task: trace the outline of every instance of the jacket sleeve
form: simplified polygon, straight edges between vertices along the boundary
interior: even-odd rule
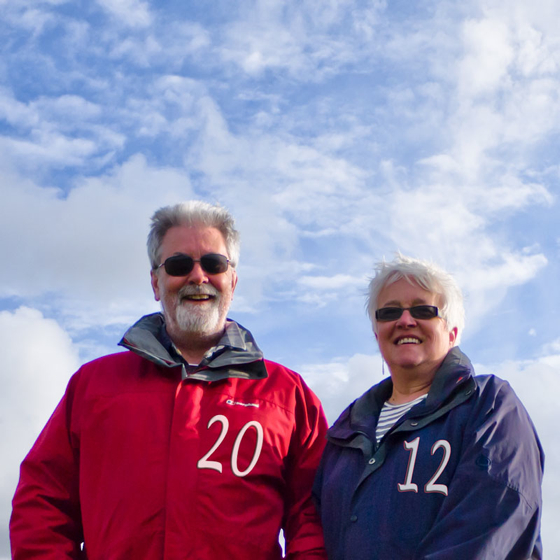
[[[13,560],[82,559],[81,544],[83,540],[79,500],[78,478],[79,458],[77,447],[73,444],[70,425],[77,375],[70,382],[64,396],[32,448],[21,465],[19,482],[13,500],[13,509],[10,522],[10,536]]]
[[[541,487],[544,463],[544,457],[541,446],[529,416],[511,388],[506,382],[492,378],[481,392],[465,434],[460,462],[449,488],[449,493],[431,530],[423,540],[414,556],[415,560],[449,560],[459,558],[471,558],[477,560],[500,560],[541,559],[540,522],[542,507]]]
[[[320,520],[311,496],[311,491],[315,475],[326,441],[327,422],[320,401],[302,382],[302,388],[296,410],[294,432],[290,448],[287,469],[287,494],[283,526],[286,545],[286,558],[290,560],[327,560]]]

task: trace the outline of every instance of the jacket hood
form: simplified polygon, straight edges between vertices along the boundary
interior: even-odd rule
[[[263,354],[249,331],[236,322],[228,319],[224,333],[218,344],[209,350],[194,373],[187,374],[184,364],[174,359],[164,345],[162,339],[165,332],[165,321],[162,313],[154,313],[143,317],[127,330],[119,345],[133,352],[154,363],[167,368],[182,367],[182,378],[186,377],[210,381],[214,381],[228,377],[236,377],[252,379],[264,378],[268,376],[263,358]]]

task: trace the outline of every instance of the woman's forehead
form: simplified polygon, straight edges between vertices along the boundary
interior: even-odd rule
[[[378,305],[383,306],[391,303],[398,304],[406,303],[408,305],[425,303],[430,304],[438,303],[441,298],[440,294],[429,289],[417,279],[413,277],[400,275],[400,277],[393,276],[384,286],[381,290],[378,297]]]

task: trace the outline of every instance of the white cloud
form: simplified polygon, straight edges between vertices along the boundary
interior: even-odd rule
[[[458,67],[460,95],[470,98],[480,95],[493,93],[502,83],[508,72],[508,68],[514,57],[514,51],[511,41],[509,26],[502,20],[483,19],[485,20],[467,20],[463,26],[465,55]]]
[[[5,428],[0,443],[0,518],[2,529],[0,540],[5,542],[9,515],[11,510],[10,504],[19,476],[19,465],[62,396],[67,382],[79,365],[77,353],[69,337],[55,321],[44,318],[38,310],[22,307],[13,312],[0,311],[0,338],[4,344],[0,359],[0,370],[2,374],[2,390],[0,394],[0,421]]]
[[[145,243],[151,215],[159,206],[194,197],[190,182],[185,173],[162,167],[150,167],[143,156],[136,156],[104,176],[84,179],[66,196],[59,190],[42,188],[13,174],[5,173],[0,188],[5,203],[0,210],[2,238],[7,241],[0,249],[0,256],[11,265],[0,273],[0,289],[4,297],[37,298],[50,293],[51,311],[65,315],[75,328],[115,322],[127,323],[152,304]]]
[[[542,350],[543,354],[543,358],[544,356],[553,355],[560,355],[560,337],[555,340],[543,346]]]
[[[27,103],[20,102],[6,89],[1,89],[0,94],[0,117],[13,127],[13,131],[0,137],[4,160],[9,159],[27,172],[33,169],[40,172],[45,168],[71,166],[91,165],[91,161],[110,150],[120,149],[124,143],[125,135],[98,122],[104,110],[101,106],[77,95],[63,95],[56,97],[42,96]]]
[[[457,110],[450,120],[456,128],[455,151],[459,159],[474,169],[488,162],[489,150],[499,148],[511,153],[511,159],[505,168],[518,169],[525,164],[523,148],[529,149],[553,129],[558,127],[558,91],[560,83],[557,73],[560,45],[556,34],[544,34],[542,21],[535,22],[548,8],[543,4],[542,9],[528,10],[518,2],[506,8],[504,3],[486,10],[486,17],[476,20],[467,20],[463,25],[463,44],[464,52],[459,62],[449,60],[457,69]]]
[[[537,276],[549,262],[539,247],[517,248],[498,236],[493,237],[491,231],[492,222],[490,218],[497,212],[496,206],[500,205],[502,210],[514,207],[523,207],[531,202],[534,191],[518,192],[514,184],[511,190],[502,187],[501,199],[492,189],[477,188],[470,190],[454,189],[450,186],[433,185],[411,190],[398,189],[391,198],[391,227],[390,236],[396,247],[404,253],[435,261],[456,276],[468,299],[469,305],[469,328],[476,330],[479,320],[500,304],[507,293],[508,288],[529,282]],[[496,201],[495,206],[485,207],[484,200]]]
[[[550,205],[553,203],[553,198],[550,192],[542,185],[532,183],[524,182],[518,177],[505,175],[499,178],[501,184],[495,185],[489,185],[483,189],[472,189],[467,194],[467,198],[469,205],[473,210],[477,210],[490,216],[496,212],[522,209],[533,204]]]
[[[50,98],[42,96],[30,104],[30,108],[32,111],[36,110],[41,117],[42,122],[48,114],[50,119],[55,118],[74,121],[90,120],[99,117],[102,112],[102,107],[98,104],[89,101],[80,96],[74,95],[62,95],[58,97]]]
[[[351,215],[351,210],[358,202],[363,194],[362,187],[366,174],[359,168],[333,153],[325,146],[313,147],[307,141],[282,130],[270,133],[251,128],[238,135],[231,131],[225,118],[214,100],[206,96],[198,101],[202,127],[199,139],[187,159],[187,164],[204,173],[212,184],[217,185],[216,192],[227,201],[232,197],[237,203],[239,190],[244,194],[243,204],[267,205],[280,222],[287,217],[294,218],[301,227],[311,223],[313,227],[342,227],[347,223],[341,216]],[[268,227],[276,226],[271,220]],[[230,195],[235,190],[235,197]]]
[[[519,30],[519,34],[520,46],[517,59],[517,65],[524,76],[536,75],[548,75],[556,73],[559,67],[559,61],[553,55],[558,51],[559,45],[549,41],[547,37],[543,32],[524,22],[524,24]]]
[[[500,260],[499,264],[492,264],[486,267],[482,266],[473,274],[469,275],[466,281],[470,291],[475,292],[479,290],[491,290],[497,288],[506,288],[524,283],[533,278],[547,263],[546,258],[541,254],[532,255],[512,254],[502,254]]]
[[[152,22],[153,18],[150,12],[148,3],[141,0],[97,0],[98,4],[112,16],[114,17],[117,22],[134,28],[144,28],[149,26]]]
[[[302,286],[316,290],[339,290],[359,287],[363,287],[366,281],[364,278],[361,278],[344,274],[337,274],[331,277],[321,276],[305,276],[299,279],[298,281]]]
[[[166,72],[181,72],[187,62],[194,61],[212,66],[216,65],[211,35],[202,25],[189,21],[171,19],[162,11],[154,20],[153,24],[141,30],[135,29],[136,33],[128,29],[114,28],[110,27],[103,35],[103,40],[99,48],[104,50],[98,54],[105,56],[105,50],[111,61],[123,62],[137,66],[145,70],[156,68],[161,69]]]
[[[33,108],[24,103],[18,101],[14,98],[13,93],[6,88],[0,88],[0,117],[8,123],[12,125],[16,125],[28,127],[37,126],[40,122],[39,114]]]
[[[17,25],[31,32],[34,37],[38,36],[48,27],[52,26],[55,20],[54,16],[41,9],[31,7],[28,9],[23,10],[17,19]]]
[[[518,2],[511,7],[501,3],[498,10],[481,4],[483,16],[466,17],[460,25],[462,31],[438,59],[432,59],[426,70],[428,81],[437,76],[439,86],[449,86],[442,97],[440,89],[428,88],[436,95],[427,98],[426,119],[416,130],[430,126],[441,131],[437,136],[444,150],[427,152],[429,156],[419,158],[417,168],[403,171],[393,165],[380,166],[384,181],[392,192],[384,201],[389,204],[390,228],[388,236],[395,246],[405,253],[431,258],[456,274],[467,291],[474,320],[470,322],[472,328],[479,318],[501,302],[509,287],[529,282],[550,262],[542,247],[533,242],[543,234],[534,223],[534,238],[528,230],[529,248],[517,246],[504,235],[503,221],[536,206],[551,208],[556,202],[552,193],[553,183],[535,157],[535,148],[559,128],[558,109],[559,78],[546,73],[544,62],[558,50],[557,34],[548,36],[534,27],[536,18],[522,19]],[[425,41],[432,29],[429,24],[444,23],[447,34],[457,24],[455,20],[423,21],[416,44],[425,55],[437,43],[450,38],[434,37],[433,41]],[[409,80],[413,87],[399,90],[398,104],[406,111],[416,107],[423,85]],[[532,67],[526,59],[524,75],[519,72],[520,59],[529,56],[526,49],[538,43],[539,53],[532,50]],[[418,55],[404,49],[399,56],[418,61]]]
[[[94,156],[97,151],[96,144],[90,140],[77,138],[70,138],[57,133],[39,132],[32,141],[0,138],[0,145],[4,154],[9,156],[22,165],[26,164],[31,168],[38,168],[43,165],[49,165],[55,168],[65,166],[81,166],[87,158]]]
[[[245,3],[239,19],[229,23],[224,32],[225,41],[220,45],[219,51],[223,61],[237,65],[248,74],[256,77],[268,71],[283,72],[298,79],[314,81],[323,79],[348,64],[355,63],[356,58],[366,57],[364,52],[369,52],[372,46],[371,40],[379,24],[379,15],[386,7],[386,1],[369,2],[364,8],[360,2],[318,2],[314,0],[304,0],[294,3],[259,1]]]
[[[304,378],[306,382],[320,398],[330,424],[332,424],[344,409],[353,401],[375,384],[383,379],[382,363],[379,355],[372,356],[361,354],[357,354],[348,358],[336,358],[327,363],[304,364],[298,367],[298,371]]]
[[[515,118],[516,109],[527,99],[539,98],[530,115],[544,114],[553,102],[553,85],[539,84],[543,95],[529,95],[512,74],[520,49],[518,37],[527,37],[523,45],[540,45],[547,53],[553,52],[551,41],[530,33],[519,21],[491,13],[465,20],[453,58],[440,57],[459,69],[449,75],[456,78],[451,95],[432,79],[439,74],[435,59],[425,81],[387,90],[408,119],[416,119],[418,92],[439,105],[448,98],[450,114],[422,111],[428,122],[435,115],[451,124],[442,131],[451,141],[447,152],[418,159],[430,163],[417,176],[415,171],[389,176],[373,140],[379,129],[350,112],[332,128],[307,134],[300,131],[312,130],[312,115],[308,122],[297,121],[304,111],[292,114],[280,112],[282,96],[278,96],[267,114],[269,120],[254,120],[255,126],[236,128],[209,83],[167,72],[151,76],[141,88],[118,75],[113,82],[124,94],[127,85],[135,90],[126,97],[126,108],[108,114],[108,126],[86,123],[101,120],[105,112],[101,95],[94,102],[76,94],[50,98],[43,96],[25,104],[6,93],[5,98],[11,104],[6,114],[17,127],[42,126],[24,139],[4,138],[5,152],[28,169],[30,165],[103,165],[124,148],[129,135],[153,139],[176,139],[183,150],[185,167],[203,174],[209,195],[232,208],[251,238],[243,247],[246,254],[272,255],[267,261],[296,258],[303,239],[333,239],[342,234],[366,241],[372,255],[381,247],[430,256],[458,271],[456,262],[476,248],[477,260],[468,264],[474,279],[489,279],[479,287],[482,292],[502,283],[504,292],[507,286],[526,281],[539,271],[547,260],[537,251],[521,256],[500,239],[493,239],[489,217],[526,208],[528,205],[553,202],[548,189],[520,177],[516,168],[511,169],[488,154],[513,138],[523,123]],[[378,63],[384,55],[378,50],[381,17],[387,6],[383,1],[364,9],[356,2],[307,3],[285,6],[278,3],[258,2],[241,4],[236,19],[225,27],[177,21],[163,33],[161,20],[150,15],[148,31],[110,37],[111,30],[102,36],[101,47],[111,46],[112,55],[123,56],[128,48],[141,53],[146,64],[159,60],[168,70],[202,48],[206,54],[215,53],[216,41],[229,53],[265,52],[263,68],[281,68],[290,64],[301,80],[301,70],[322,72],[321,67],[352,61],[356,68],[367,50]],[[439,15],[416,26],[415,48],[399,52],[400,63],[415,60],[435,44],[451,40],[450,29],[458,24]],[[117,13],[126,10],[142,14],[146,3],[105,1],[105,9]],[[373,153],[373,163],[355,165],[345,150],[351,151],[357,143]],[[370,25],[365,35],[354,39],[346,33],[345,25]],[[166,59],[167,45],[182,32],[185,41]],[[510,118],[506,119],[492,95],[502,95]],[[103,190],[105,201],[119,198],[115,189]],[[434,36],[432,27],[446,22],[447,32]],[[53,200],[52,208],[69,208],[69,201]],[[337,108],[332,100],[321,114],[328,115]],[[73,120],[87,128],[66,131]],[[280,270],[273,262],[267,267],[268,277]],[[534,53],[531,68],[543,70]],[[397,189],[396,196],[384,196],[383,189]],[[407,19],[402,29],[408,32],[415,18]],[[320,276],[299,281],[321,283]],[[339,58],[332,58],[332,49],[340,47]],[[310,303],[318,299],[313,294],[304,295]],[[481,83],[472,81],[473,67]],[[269,122],[264,132],[257,122]],[[90,182],[91,193],[101,183]],[[67,110],[73,119],[62,119]],[[99,239],[99,231],[87,232]],[[517,89],[505,87],[515,81]],[[371,45],[362,43],[366,34]],[[256,293],[263,289],[253,283]],[[542,137],[546,130],[535,130]]]

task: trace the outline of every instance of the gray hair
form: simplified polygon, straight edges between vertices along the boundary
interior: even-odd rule
[[[147,241],[148,255],[152,269],[156,269],[160,264],[160,251],[164,236],[170,228],[177,226],[198,227],[210,227],[218,229],[222,234],[224,238],[231,266],[236,267],[239,261],[240,245],[240,238],[239,233],[235,228],[234,219],[226,209],[219,205],[214,205],[201,201],[194,200],[160,208],[154,213],[151,219],[151,226]]]
[[[368,314],[372,323],[374,331],[377,332],[377,323],[375,317],[380,292],[387,286],[403,278],[410,283],[415,282],[421,287],[431,293],[438,295],[442,300],[441,317],[445,320],[449,331],[456,327],[457,333],[455,345],[459,343],[464,324],[464,309],[462,292],[455,280],[451,275],[431,262],[420,260],[397,253],[396,258],[392,262],[381,261],[375,265],[376,276],[370,281],[366,305]]]

